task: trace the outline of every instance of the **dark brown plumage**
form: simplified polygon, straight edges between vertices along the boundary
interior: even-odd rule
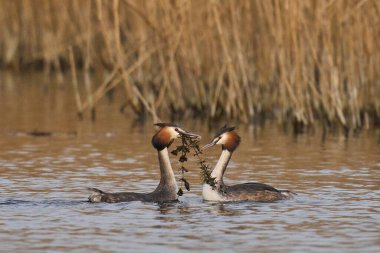
[[[225,143],[223,144],[222,145],[222,149],[226,149],[231,152],[235,151],[238,146],[239,146],[241,139],[239,135],[234,131],[230,131],[224,134],[228,135],[227,136],[227,139]]]
[[[162,126],[152,138],[152,140],[151,142],[154,148],[160,151],[161,150],[167,147],[169,147],[174,140],[175,139],[172,139],[170,131],[168,126]]]

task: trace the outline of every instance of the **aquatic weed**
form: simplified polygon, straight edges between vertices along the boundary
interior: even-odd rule
[[[193,150],[195,156],[198,160],[199,166],[201,170],[200,174],[201,176],[202,183],[206,183],[210,185],[214,190],[216,187],[216,183],[215,178],[211,176],[211,168],[206,162],[201,155],[202,155],[202,151],[199,144],[199,140],[190,138],[186,136],[181,135],[182,144],[176,147],[177,148],[170,153],[177,156],[180,152],[179,162],[181,163],[180,173],[182,174],[180,179],[182,186],[182,182],[188,191],[190,190],[190,185],[186,179],[185,180],[184,174],[189,170],[184,167],[184,163],[188,160],[187,155]],[[181,196],[183,193],[182,189],[180,188],[177,194]]]

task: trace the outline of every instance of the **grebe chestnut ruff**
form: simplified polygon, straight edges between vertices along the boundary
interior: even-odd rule
[[[288,191],[278,190],[271,186],[260,183],[247,183],[228,186],[223,183],[223,176],[233,152],[234,152],[240,143],[240,136],[234,131],[234,127],[227,127],[225,124],[216,134],[212,141],[204,146],[203,149],[206,149],[215,145],[222,145],[222,153],[215,167],[211,173],[211,177],[215,178],[216,187],[212,188],[209,184],[204,183],[202,193],[204,200],[215,201],[249,201],[268,202],[285,199],[289,199],[294,194]]]
[[[153,192],[149,193],[122,192],[114,193],[107,193],[95,188],[88,188],[91,190],[95,192],[95,193],[89,196],[89,202],[106,202],[110,203],[119,202],[136,201],[157,202],[176,201],[178,196],[177,197],[178,188],[174,173],[172,169],[169,157],[168,148],[177,137],[178,139],[182,135],[192,138],[200,138],[199,135],[185,131],[177,125],[173,123],[159,123],[154,124],[160,128],[153,137],[152,142],[153,147],[157,150],[160,170],[160,181],[158,186]]]

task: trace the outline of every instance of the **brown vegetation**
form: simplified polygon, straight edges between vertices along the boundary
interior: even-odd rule
[[[46,70],[71,70],[75,91],[83,84],[87,94],[75,97],[79,112],[91,109],[107,92],[120,85],[125,89],[126,105],[130,106],[138,113],[147,112],[157,119],[157,114],[180,114],[191,113],[211,118],[227,118],[248,122],[265,117],[273,117],[282,122],[292,122],[304,126],[313,125],[317,121],[326,126],[340,125],[347,129],[367,127],[375,123],[379,124],[380,110],[380,0],[280,0],[224,1],[180,0],[176,1],[132,0],[21,0],[7,1],[0,1],[0,27],[2,34],[0,41],[0,64],[4,67],[20,69],[30,66],[41,66]],[[103,84],[75,83],[77,67],[87,72],[108,70]]]

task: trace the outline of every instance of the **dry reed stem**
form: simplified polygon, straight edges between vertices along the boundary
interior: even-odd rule
[[[337,124],[349,129],[368,127],[380,118],[380,34],[380,2],[375,0],[348,0],[334,1],[312,0],[272,1],[248,0],[200,1],[99,0],[68,1],[48,0],[35,4],[34,0],[0,1],[0,26],[3,35],[0,39],[0,66],[18,69],[39,63],[47,73],[54,70],[59,74],[68,66],[71,70],[78,112],[93,108],[108,91],[122,84],[126,95],[126,103],[132,106],[138,114],[146,112],[153,116],[159,114],[173,114],[190,115],[189,111],[213,118],[222,118],[249,122],[260,115],[272,115],[282,122],[295,121],[304,125],[311,125],[321,120],[328,125]],[[82,103],[79,91],[81,87],[72,68],[82,67],[86,72],[107,70],[112,78],[91,87],[91,82],[86,76],[83,83],[86,94]]]
[[[78,114],[80,118],[82,117],[83,109],[80,95],[79,91],[78,78],[77,78],[75,62],[74,55],[72,47],[70,47],[69,50],[69,55],[71,70],[72,78],[72,82],[74,90],[75,99],[77,108]]]

